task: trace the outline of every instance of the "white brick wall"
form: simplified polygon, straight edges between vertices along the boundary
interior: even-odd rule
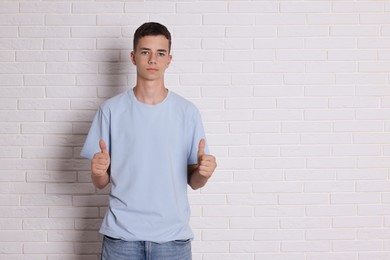
[[[98,229],[107,204],[107,190],[95,190],[89,179],[89,162],[78,156],[96,109],[100,102],[134,85],[135,71],[128,59],[134,30],[144,21],[158,21],[167,25],[173,34],[173,63],[167,74],[167,87],[192,100],[201,110],[211,150],[217,157],[219,166],[209,185],[199,191],[190,191],[195,239],[193,249],[195,260],[341,260],[390,260],[390,74],[390,2],[385,0],[339,1],[284,1],[150,1],[2,0],[0,7],[0,260],[99,260],[101,238]]]

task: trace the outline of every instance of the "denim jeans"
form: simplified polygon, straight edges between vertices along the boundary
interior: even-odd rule
[[[159,244],[159,243],[150,242],[146,241],[124,241],[119,239],[115,239],[105,236],[103,240],[103,243],[101,260],[192,260],[191,245],[191,240],[178,240]]]

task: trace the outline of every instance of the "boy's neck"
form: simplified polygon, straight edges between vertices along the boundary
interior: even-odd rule
[[[145,104],[151,105],[155,105],[161,103],[166,97],[168,93],[168,89],[166,89],[164,85],[146,84],[138,84],[138,82],[134,88],[134,94],[138,101],[139,101]]]

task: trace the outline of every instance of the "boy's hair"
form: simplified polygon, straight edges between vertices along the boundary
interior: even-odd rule
[[[163,35],[169,42],[169,48],[168,52],[170,53],[171,47],[171,35],[167,27],[159,23],[153,22],[148,22],[143,24],[135,31],[133,41],[133,50],[137,50],[136,49],[139,39],[145,36],[154,36]]]

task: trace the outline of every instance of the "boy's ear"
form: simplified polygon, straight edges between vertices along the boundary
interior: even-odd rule
[[[136,65],[135,56],[134,51],[131,51],[130,56],[130,58],[133,64]]]

